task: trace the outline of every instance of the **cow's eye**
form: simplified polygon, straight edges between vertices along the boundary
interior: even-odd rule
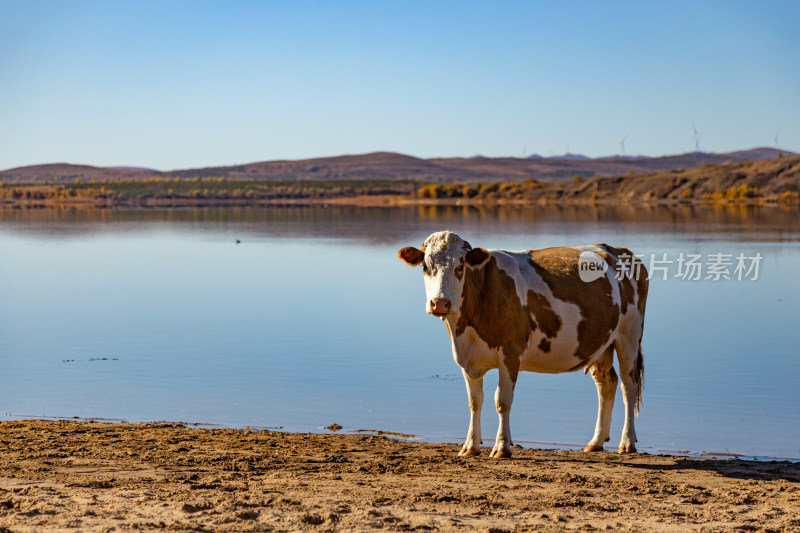
[[[422,266],[423,272],[427,274],[429,269],[428,269],[427,265],[423,263]]]
[[[459,265],[455,267],[455,274],[460,278],[463,274],[464,266],[463,264],[459,264]]]

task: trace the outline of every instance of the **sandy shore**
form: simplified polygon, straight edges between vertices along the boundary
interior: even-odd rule
[[[348,531],[352,530],[425,531],[527,531],[600,530],[643,531],[800,531],[800,464],[647,455],[518,449],[510,460],[488,459],[488,449],[479,457],[458,459],[456,444],[408,443],[374,435],[306,434],[134,424],[55,421],[0,422],[0,531],[112,531],[165,529],[195,531]]]

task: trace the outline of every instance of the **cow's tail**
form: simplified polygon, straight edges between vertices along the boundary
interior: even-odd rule
[[[633,377],[637,387],[637,394],[635,406],[635,415],[639,414],[642,402],[642,394],[644,382],[644,364],[641,346],[643,334],[644,322],[647,298],[649,290],[649,276],[646,268],[640,260],[636,258],[639,267],[636,272],[637,296],[637,306],[640,316],[638,351]]]
[[[640,345],[638,352],[633,377],[637,387],[637,393],[636,402],[634,407],[636,415],[639,414],[642,402],[642,391],[644,383],[644,367],[643,356]]]

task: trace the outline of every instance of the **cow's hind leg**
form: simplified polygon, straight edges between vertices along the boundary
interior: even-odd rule
[[[604,352],[602,356],[586,369],[590,371],[597,388],[598,402],[598,414],[594,436],[585,448],[586,452],[603,451],[604,443],[609,440],[610,427],[617,386],[619,381],[613,366],[613,346],[609,346]]]
[[[466,372],[462,371],[465,379],[467,389],[469,406],[471,415],[469,428],[465,442],[458,456],[472,456],[479,455],[480,451],[481,437],[481,427],[480,422],[481,410],[483,402],[483,377],[472,379]]]
[[[512,456],[511,448],[512,442],[510,428],[510,412],[512,404],[515,384],[515,380],[505,368],[501,366],[498,371],[499,375],[498,386],[495,395],[495,401],[499,419],[498,431],[494,447],[489,456],[495,458],[507,458]]]
[[[621,387],[625,406],[625,417],[619,449],[619,453],[631,453],[636,452],[635,444],[637,440],[634,423],[634,415],[638,410],[638,406],[640,401],[643,372],[643,362],[639,342],[622,338],[615,345],[619,362]]]

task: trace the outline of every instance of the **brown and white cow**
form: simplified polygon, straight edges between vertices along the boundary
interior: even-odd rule
[[[579,370],[590,371],[597,387],[599,405],[595,434],[584,450],[600,451],[609,437],[612,410],[619,379],[613,367],[613,353],[617,352],[625,409],[625,420],[619,449],[620,453],[635,452],[634,410],[638,413],[643,379],[643,361],[641,346],[648,282],[645,267],[625,248],[616,248],[603,244],[515,252],[474,248],[453,232],[432,233],[420,248],[406,247],[399,251],[399,258],[411,266],[422,265],[427,298],[426,311],[444,320],[451,337],[454,359],[461,368],[466,382],[471,418],[466,441],[458,455],[478,455],[481,442],[480,412],[483,400],[483,377],[489,369],[499,369],[499,381],[495,396],[500,425],[491,457],[511,457],[511,444],[509,414],[519,370],[557,374]]]

